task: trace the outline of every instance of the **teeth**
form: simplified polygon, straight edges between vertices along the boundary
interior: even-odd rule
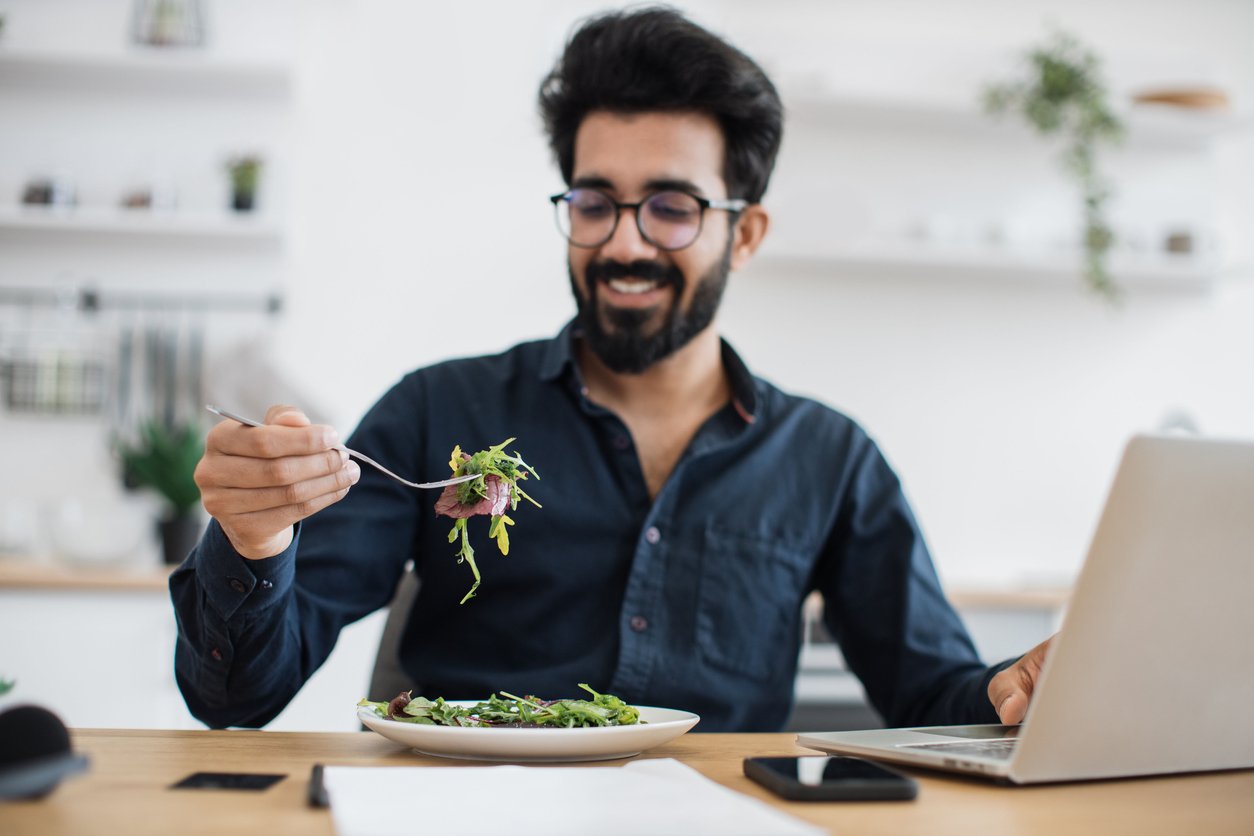
[[[616,292],[626,294],[642,294],[654,289],[658,286],[657,282],[645,280],[635,280],[613,279],[608,281],[608,285]]]

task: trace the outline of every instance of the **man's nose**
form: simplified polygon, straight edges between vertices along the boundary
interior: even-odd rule
[[[656,256],[657,248],[642,237],[637,221],[638,209],[629,207],[621,210],[617,225],[610,239],[601,246],[599,255],[606,260],[615,260],[625,264],[637,260],[650,259]]]

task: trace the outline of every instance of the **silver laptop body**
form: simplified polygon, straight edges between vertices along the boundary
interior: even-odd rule
[[[1059,633],[1046,660],[1027,719],[1022,726],[960,726],[801,734],[796,742],[819,750],[999,777],[1019,784],[1254,767],[1254,443],[1137,435],[1126,448]],[[1009,750],[998,755],[979,752],[989,745]]]

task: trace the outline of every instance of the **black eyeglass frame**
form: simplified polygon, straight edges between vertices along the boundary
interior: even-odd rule
[[[591,244],[578,243],[562,230],[559,217],[557,221],[559,230],[571,245],[585,249],[590,249],[602,246],[612,238],[616,231],[624,209],[632,209],[636,222],[637,229],[643,240],[663,251],[672,252],[683,250],[695,243],[702,233],[706,211],[711,209],[725,211],[737,216],[751,204],[747,200],[738,198],[718,199],[705,198],[680,189],[664,189],[654,192],[635,202],[622,202],[616,200],[603,190],[591,187],[579,187],[548,197],[557,212],[560,202],[565,201],[569,204],[572,194],[576,191],[595,192],[603,196],[615,209],[614,221],[602,241]],[[675,193],[686,195],[696,201],[700,208],[697,230],[690,242],[678,247],[666,247],[655,241],[644,228],[640,208],[658,194]]]

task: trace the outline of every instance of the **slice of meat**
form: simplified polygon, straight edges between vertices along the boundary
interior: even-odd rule
[[[456,518],[466,518],[478,515],[498,516],[504,513],[509,506],[510,498],[510,487],[494,474],[490,474],[485,477],[487,497],[474,504],[464,505],[459,502],[457,492],[459,485],[446,486],[435,503],[436,514]]]

